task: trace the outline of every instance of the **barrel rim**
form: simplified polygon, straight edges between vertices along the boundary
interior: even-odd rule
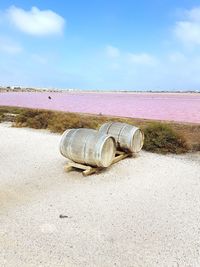
[[[98,133],[98,138],[96,143],[95,146],[95,161],[98,167],[99,166],[103,167],[105,168],[111,165],[112,164],[112,160],[109,165],[104,166],[101,160],[102,158],[102,153],[103,147],[105,144],[105,143],[108,139],[112,139],[114,146],[114,152],[116,152],[116,142],[114,137],[108,134],[99,135]],[[99,146],[101,147],[98,147]],[[115,153],[114,154],[115,156]]]
[[[131,145],[132,151],[133,153],[137,153],[140,152],[143,146],[144,142],[144,135],[141,129],[137,127],[136,128],[134,131],[133,137],[131,139]],[[139,149],[134,151],[133,147],[134,149],[133,141],[134,143],[134,134],[138,131],[141,133],[142,137],[142,139],[141,144]]]
[[[61,154],[61,155],[65,156],[64,155],[62,151],[62,146],[63,142],[62,142],[64,138],[70,131],[74,130],[76,129],[68,129],[64,131],[61,136],[59,146],[59,150]]]

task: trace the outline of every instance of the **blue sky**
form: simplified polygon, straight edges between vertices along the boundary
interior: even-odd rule
[[[149,1],[145,0],[97,0],[45,1],[4,1],[0,1],[0,84],[45,87],[89,89],[114,90],[200,90],[200,1],[190,0],[153,0]]]

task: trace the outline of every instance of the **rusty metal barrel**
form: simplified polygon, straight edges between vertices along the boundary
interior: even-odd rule
[[[125,123],[115,122],[109,122],[104,124],[100,127],[99,132],[101,134],[107,134],[113,136],[115,140],[117,145],[117,149],[122,150],[127,152],[135,153],[139,152],[142,148],[144,141],[144,136],[142,132],[139,128]]]
[[[86,164],[86,165],[102,167],[106,167],[110,166],[114,158],[116,151],[116,144],[114,139],[112,136],[105,134],[101,134],[97,131],[92,129],[87,129],[82,128],[78,129],[72,129],[66,130],[63,134],[61,138],[60,145],[60,151],[63,156],[77,163]]]

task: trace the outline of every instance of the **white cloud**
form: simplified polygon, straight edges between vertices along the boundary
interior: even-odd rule
[[[175,34],[178,39],[184,43],[190,45],[200,45],[200,7],[196,8],[194,8],[185,12],[185,20],[179,21],[177,21],[174,30]]]
[[[35,53],[31,55],[31,58],[37,63],[44,65],[48,63],[48,60],[45,56],[38,54]]]
[[[120,55],[120,50],[117,48],[113,46],[109,45],[106,47],[106,53],[108,57],[113,58],[118,58]]]
[[[116,71],[120,70],[121,67],[119,63],[114,62],[110,64],[109,67],[110,70]]]
[[[200,22],[200,7],[197,7],[190,10],[187,10],[186,12],[186,16],[188,16],[190,20],[198,22]]]
[[[114,67],[113,69],[119,69],[120,66],[125,64],[126,65],[129,63],[143,65],[157,65],[158,61],[153,55],[146,53],[131,53],[124,51],[120,51],[120,49],[119,48],[118,48],[110,45],[106,46],[106,55],[112,60],[111,69],[112,67],[113,66],[117,66],[116,68]],[[113,65],[113,60],[114,58],[114,61],[115,65]],[[116,61],[117,59],[117,63]]]
[[[175,63],[181,62],[182,63],[186,61],[186,56],[180,52],[173,52],[169,54],[168,57],[170,62]]]
[[[177,22],[176,25],[175,32],[177,37],[183,42],[187,44],[198,45],[200,45],[200,24],[198,23],[191,22],[187,21],[179,21],[181,22]]]
[[[129,53],[128,56],[130,62],[132,63],[144,65],[153,65],[157,64],[157,59],[151,55],[146,53],[141,53],[137,54]]]
[[[13,54],[17,54],[21,53],[23,49],[22,48],[19,44],[14,41],[9,39],[9,38],[0,37],[0,51],[4,53]]]
[[[41,36],[46,35],[61,34],[63,31],[65,22],[64,18],[59,15],[56,13],[50,10],[40,10],[36,7],[32,7],[30,11],[27,11],[23,9],[13,6],[11,6],[7,11],[7,16],[9,20],[16,28],[25,33],[32,35]]]

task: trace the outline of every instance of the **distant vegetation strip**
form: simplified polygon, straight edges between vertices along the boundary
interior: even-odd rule
[[[37,129],[48,129],[53,132],[61,133],[70,128],[90,128],[97,129],[104,123],[110,121],[115,121],[128,123],[139,127],[143,130],[145,137],[144,149],[148,151],[165,154],[168,153],[174,153],[178,154],[190,151],[200,151],[200,124],[189,124],[169,122],[164,122],[141,119],[127,118],[107,116],[87,114],[78,113],[60,112],[46,110],[11,107],[0,107],[0,122],[5,121],[12,121],[14,127],[29,127]]]
[[[85,92],[89,92],[93,93],[97,92],[102,93],[114,93],[118,92],[123,93],[169,93],[171,94],[176,93],[174,94],[179,93],[183,94],[186,93],[200,93],[200,90],[115,90],[117,89],[109,90],[98,89],[94,90],[83,90],[76,88],[39,88],[16,86],[0,86],[0,92],[47,92],[51,93],[52,92]]]

